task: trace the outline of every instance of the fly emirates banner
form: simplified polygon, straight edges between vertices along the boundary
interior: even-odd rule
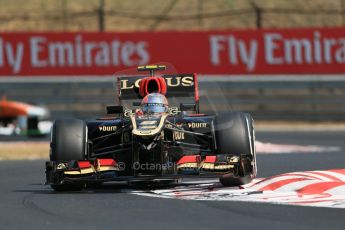
[[[110,75],[122,70],[142,65],[165,62],[171,63],[179,73],[223,74],[221,75],[241,74],[345,74],[345,29],[341,28],[319,29],[308,29],[253,30],[238,30],[195,32],[144,32],[122,33],[113,32],[101,33],[88,33],[84,32],[66,33],[0,33],[0,76],[7,76],[17,75],[34,76],[42,75],[47,76],[68,75],[72,76],[87,75]]]

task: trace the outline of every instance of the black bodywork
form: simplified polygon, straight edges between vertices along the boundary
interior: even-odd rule
[[[162,133],[149,137],[144,137],[132,135],[132,129],[131,120],[127,118],[104,121],[92,121],[87,123],[89,132],[89,159],[102,158],[113,158],[122,165],[118,175],[142,176],[147,175],[161,176],[168,175],[178,175],[176,167],[179,159],[185,155],[201,155],[201,157],[214,154],[214,147],[213,116],[169,116],[166,120]],[[140,165],[145,167],[138,167]]]
[[[143,115],[136,115],[137,105],[141,98],[139,88],[138,79],[144,79],[146,76],[132,77],[121,77],[117,79],[119,106],[108,107],[108,113],[117,114],[113,117],[109,117],[83,122],[83,132],[75,129],[70,131],[79,135],[77,140],[83,145],[79,140],[85,141],[85,146],[82,150],[81,156],[73,157],[66,155],[60,156],[60,150],[56,150],[57,138],[63,139],[66,134],[57,134],[57,123],[53,126],[51,148],[51,160],[46,163],[46,173],[47,181],[54,189],[61,185],[71,182],[90,183],[110,181],[138,181],[173,180],[185,177],[216,177],[220,178],[228,176],[235,178],[246,178],[250,180],[256,175],[256,163],[255,159],[254,134],[250,115],[239,113],[224,114],[222,119],[214,115],[199,114],[199,100],[196,74],[164,75],[167,89],[167,97],[170,103],[170,111],[163,116]],[[97,171],[96,163],[100,159],[113,159],[116,164],[111,170]],[[146,92],[161,92],[161,87],[154,84],[156,80],[151,76],[147,81]],[[139,128],[143,123],[156,124],[152,129],[157,131],[152,132]],[[202,166],[207,164],[205,160],[209,156],[213,156],[215,160],[211,168]],[[90,171],[80,169],[80,161],[90,162]],[[180,162],[187,156],[193,156],[196,162]],[[67,137],[66,145],[74,146],[71,142]],[[239,184],[248,183],[246,181],[234,182]],[[64,133],[69,133],[68,124]],[[85,137],[80,137],[79,133],[85,133]],[[229,145],[227,138],[235,144]],[[75,174],[65,172],[81,172]],[[234,125],[240,122],[242,126]],[[223,139],[221,143],[218,139]]]

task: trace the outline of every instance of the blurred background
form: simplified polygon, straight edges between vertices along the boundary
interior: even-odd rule
[[[236,29],[277,28],[316,27],[345,26],[345,0],[312,0],[308,1],[292,0],[157,0],[129,0],[125,1],[115,0],[0,0],[0,28],[1,32],[8,31],[85,31],[164,31],[177,30],[188,31]]]
[[[0,92],[10,100],[39,105],[49,110],[50,120],[65,117],[92,118],[105,115],[105,106],[114,103],[116,82],[113,74],[122,69],[134,67],[138,64],[147,64],[164,61],[176,64],[178,70],[200,73],[201,112],[212,113],[233,109],[250,112],[257,121],[280,121],[325,122],[343,121],[345,117],[345,89],[343,60],[345,56],[345,43],[342,39],[345,23],[345,0],[312,0],[308,1],[290,0],[99,0],[0,0]],[[104,42],[111,42],[114,37],[123,42],[143,42],[150,59],[142,62],[133,62],[127,65],[104,64],[105,68],[94,63],[84,66],[67,66],[62,64],[70,60],[64,55],[59,66],[39,66],[39,60],[32,65],[34,55],[43,60],[47,54],[40,50],[46,43],[71,41],[76,43],[77,39]],[[301,51],[302,61],[296,56],[294,60],[276,65],[267,62],[267,33],[277,33],[277,44],[296,37],[303,43],[307,38],[313,57],[312,63],[304,54],[309,50],[292,50],[291,56]],[[243,67],[245,54],[250,55],[252,41],[256,44],[252,47],[258,54],[254,71]],[[219,68],[207,57],[216,52],[223,61]],[[237,43],[235,61],[231,53],[231,35]],[[183,52],[200,37],[201,42],[196,48]],[[327,43],[335,45],[329,49],[331,59],[325,56],[327,52]],[[225,36],[217,40],[212,40],[215,33]],[[276,52],[288,52],[285,45],[285,51],[277,48]],[[91,58],[99,55],[90,51]],[[185,53],[193,52],[193,57]],[[229,58],[224,50],[228,50]]]

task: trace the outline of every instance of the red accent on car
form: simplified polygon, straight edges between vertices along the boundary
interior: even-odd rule
[[[161,77],[159,77],[157,78],[160,83],[160,89],[161,87],[160,93],[164,95],[166,95],[167,91],[167,87],[165,79]]]
[[[179,164],[190,163],[199,163],[201,160],[200,155],[188,155],[190,156],[185,156],[181,157],[177,163],[179,166]]]
[[[198,84],[198,78],[196,73],[194,73],[194,79],[195,93],[195,102],[198,102],[199,100]]]
[[[116,161],[113,159],[97,159],[96,164],[99,166],[114,166],[116,165]]]
[[[208,163],[215,163],[216,161],[216,156],[206,156],[205,161],[203,162]]]
[[[139,84],[139,94],[143,97],[144,97],[149,94],[155,92],[165,95],[167,91],[167,88],[166,83],[164,78],[160,77],[146,77],[141,80]],[[149,88],[152,87],[153,89]],[[155,86],[152,86],[153,85]]]
[[[145,90],[145,95],[147,95],[154,92],[160,93],[161,92],[161,88],[160,81],[159,82],[158,78],[154,77],[149,77],[151,78],[147,78],[146,83],[144,90]]]
[[[144,78],[140,81],[139,86],[139,94],[143,97],[145,97],[146,96],[145,91],[147,78]]]
[[[138,116],[143,116],[144,113],[143,112],[141,109],[137,109],[135,113],[137,117]]]
[[[90,162],[88,161],[78,161],[78,166],[80,169],[85,168],[90,168],[91,166]]]

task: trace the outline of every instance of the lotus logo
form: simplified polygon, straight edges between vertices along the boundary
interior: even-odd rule
[[[193,76],[188,76],[180,77],[182,76],[178,76],[176,77],[166,77],[164,78],[166,82],[167,86],[172,87],[176,87],[180,86],[189,87],[194,85],[194,81]],[[135,88],[139,88],[140,81],[143,79],[138,79],[134,82],[128,82],[130,81],[126,79],[122,79],[124,80],[121,80],[121,90],[131,89],[135,87]]]

